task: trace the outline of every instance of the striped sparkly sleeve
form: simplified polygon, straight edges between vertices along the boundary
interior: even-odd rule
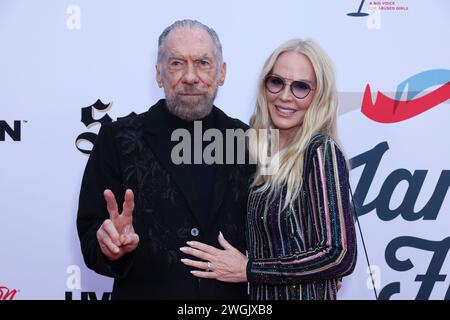
[[[312,228],[306,232],[314,232],[314,237],[318,240],[316,246],[295,254],[268,259],[250,259],[247,268],[247,275],[249,282],[275,284],[290,284],[302,282],[321,281],[346,276],[352,272],[356,263],[356,239],[350,202],[348,171],[345,157],[335,142],[329,138],[323,138],[314,148],[309,148],[305,156],[305,167],[308,167],[304,188],[307,194],[307,212],[314,223]]]

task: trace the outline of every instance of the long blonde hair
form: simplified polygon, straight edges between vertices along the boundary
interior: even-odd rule
[[[286,187],[285,208],[296,198],[302,186],[303,180],[303,168],[304,154],[309,141],[317,132],[336,140],[337,96],[334,72],[331,60],[321,47],[312,40],[292,39],[282,44],[269,56],[264,65],[258,81],[258,95],[255,109],[250,121],[250,125],[257,132],[261,129],[270,129],[274,127],[270,117],[266,96],[265,81],[266,76],[272,72],[274,64],[282,53],[293,51],[304,55],[309,59],[313,67],[316,79],[316,86],[312,102],[304,116],[303,122],[293,137],[283,149],[274,154],[269,153],[273,149],[274,140],[272,135],[250,135],[249,147],[250,155],[256,159],[263,153],[267,155],[272,159],[278,159],[276,172],[268,176],[259,164],[251,187],[260,186],[259,190],[270,190],[269,194],[276,195],[284,186]]]

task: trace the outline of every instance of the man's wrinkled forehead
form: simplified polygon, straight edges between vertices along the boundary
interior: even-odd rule
[[[173,57],[182,57],[203,58],[207,57],[212,60],[217,58],[216,48],[210,35],[204,30],[197,28],[184,27],[172,30],[167,36],[165,43],[164,51],[166,58]]]

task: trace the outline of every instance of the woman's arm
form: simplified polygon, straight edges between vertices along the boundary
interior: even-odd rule
[[[319,240],[316,247],[302,253],[269,259],[250,259],[247,266],[247,277],[250,282],[275,284],[296,283],[303,281],[318,281],[341,277],[349,274],[353,271],[356,261],[356,240],[352,215],[350,205],[348,178],[348,171],[344,155],[334,141],[326,139],[320,145],[312,150],[313,154],[305,154],[305,159],[310,159],[308,169],[304,188],[307,193],[309,211],[314,227],[311,231]]]

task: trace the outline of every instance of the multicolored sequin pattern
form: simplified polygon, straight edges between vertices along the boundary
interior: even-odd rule
[[[271,201],[268,197],[268,191],[251,190],[248,201],[247,216],[248,235],[247,233],[249,260],[247,271],[250,286],[250,297],[255,300],[296,299],[304,300],[321,299],[336,299],[338,280],[354,271],[356,260],[356,245],[354,225],[351,211],[347,164],[344,155],[332,139],[317,134],[310,142],[305,154],[303,186],[298,196],[287,208],[283,209],[284,199],[286,192],[285,188]]]

